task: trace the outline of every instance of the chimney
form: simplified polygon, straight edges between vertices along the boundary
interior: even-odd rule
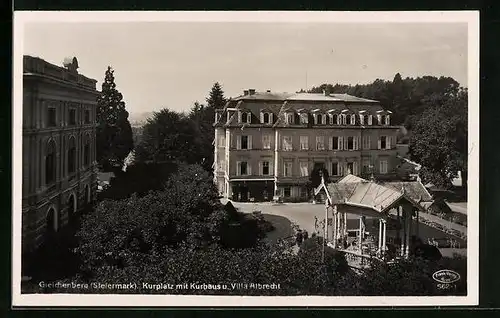
[[[256,91],[254,90],[256,89],[249,89],[249,95],[254,95]]]
[[[267,92],[268,93],[270,93],[272,91],[268,89]]]
[[[242,91],[244,92],[244,96],[245,96],[249,95],[249,91],[247,90]]]

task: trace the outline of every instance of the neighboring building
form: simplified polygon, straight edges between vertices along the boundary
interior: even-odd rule
[[[96,88],[96,80],[88,78],[77,73],[78,63],[76,58],[65,59],[63,67],[56,66],[36,57],[24,56],[23,65],[23,143],[22,220],[23,252],[31,251],[53,235],[70,220],[75,213],[94,200],[97,186],[95,153],[96,117],[96,107],[98,92]]]
[[[234,200],[253,201],[269,200],[280,198],[284,200],[309,200],[309,175],[316,166],[328,169],[330,181],[336,181],[349,173],[366,177],[373,175],[379,179],[396,177],[396,168],[402,162],[397,157],[396,136],[401,126],[390,125],[390,111],[384,110],[377,101],[360,98],[344,94],[329,94],[257,92],[251,88],[241,96],[229,100],[225,108],[216,111],[215,126],[214,180],[221,194]]]

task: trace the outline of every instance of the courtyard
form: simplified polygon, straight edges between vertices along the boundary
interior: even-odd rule
[[[310,234],[318,231],[321,236],[323,232],[322,221],[324,220],[325,208],[323,204],[301,203],[286,203],[278,204],[269,202],[257,203],[250,203],[232,202],[235,208],[244,213],[251,213],[254,211],[260,211],[266,220],[274,224],[275,230],[268,234],[268,239],[273,240],[289,237],[293,235],[292,225],[296,224],[300,229],[305,230]],[[419,236],[423,241],[427,243],[429,239],[453,239],[459,241],[461,248],[439,248],[442,255],[450,257],[457,253],[462,255],[466,255],[466,241],[455,236],[432,227],[425,224],[419,223]],[[357,229],[359,216],[351,214],[347,214],[348,219],[347,224],[349,229]],[[315,228],[316,218],[318,223],[318,229]],[[225,204],[228,200],[221,200]],[[416,226],[416,220],[413,225]]]

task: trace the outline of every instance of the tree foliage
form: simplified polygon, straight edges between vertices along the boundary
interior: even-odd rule
[[[106,170],[113,166],[122,166],[123,161],[133,148],[133,138],[131,126],[128,119],[128,113],[125,108],[125,104],[123,101],[123,96],[116,88],[114,71],[109,65],[102,85],[102,89],[97,101],[97,119],[98,123],[96,135],[96,154],[98,163]]]
[[[431,182],[437,186],[447,188],[451,186],[451,181],[456,175],[457,171],[463,171],[463,177],[466,181],[468,152],[467,139],[467,90],[463,89],[454,95],[442,96],[430,96],[427,101],[428,108],[415,123],[411,134],[409,152],[411,159],[420,163],[423,165],[422,178],[427,182]]]

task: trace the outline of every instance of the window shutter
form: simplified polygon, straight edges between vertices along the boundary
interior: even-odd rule
[[[381,140],[379,136],[378,141],[378,149],[381,149]]]
[[[248,138],[248,149],[252,149],[252,135],[249,135]]]
[[[274,164],[272,160],[269,162],[269,175],[273,175],[275,174],[274,171]]]
[[[353,150],[357,150],[358,138],[358,136],[354,136],[353,139]]]
[[[371,136],[367,136],[367,149],[371,149]]]
[[[247,175],[250,175],[248,176],[252,175],[252,171],[250,162],[247,162]]]
[[[272,124],[273,122],[273,113],[269,113],[269,123]]]
[[[379,172],[382,173],[383,173],[383,161],[379,161]]]
[[[329,142],[329,146],[328,146],[329,148],[327,149],[332,150],[333,150],[333,137],[329,136],[331,137],[328,137]]]
[[[322,124],[326,124],[326,117],[327,119],[326,115],[322,115]]]
[[[348,138],[343,138],[344,142],[344,150],[348,150]]]
[[[264,114],[262,111],[260,114],[260,122],[263,123],[264,123]]]
[[[373,117],[372,115],[368,115],[368,125],[372,125]]]
[[[262,175],[264,175],[263,170],[263,162],[261,161],[259,161],[259,173],[257,174]]]
[[[338,168],[338,175],[343,176],[343,171],[344,169],[343,164],[344,163],[340,162],[338,164],[337,170]]]
[[[338,148],[339,150],[343,150],[343,138],[344,137],[340,136],[338,138]]]
[[[237,146],[236,144],[236,149],[240,150],[241,148],[241,135],[237,135],[239,136],[236,136]]]
[[[238,111],[238,123],[241,123],[242,119],[242,116],[241,111]]]
[[[250,124],[251,122],[252,114],[253,113],[249,112],[247,114],[247,123]]]
[[[237,164],[236,175],[239,176],[241,175],[241,162],[239,161],[237,161]]]
[[[386,137],[386,149],[391,149],[391,143],[392,137]]]
[[[356,160],[353,164],[353,173],[354,175],[358,175],[358,163]]]
[[[396,147],[397,143],[397,139],[396,136],[392,136],[393,141],[392,142],[392,146],[395,147]]]

